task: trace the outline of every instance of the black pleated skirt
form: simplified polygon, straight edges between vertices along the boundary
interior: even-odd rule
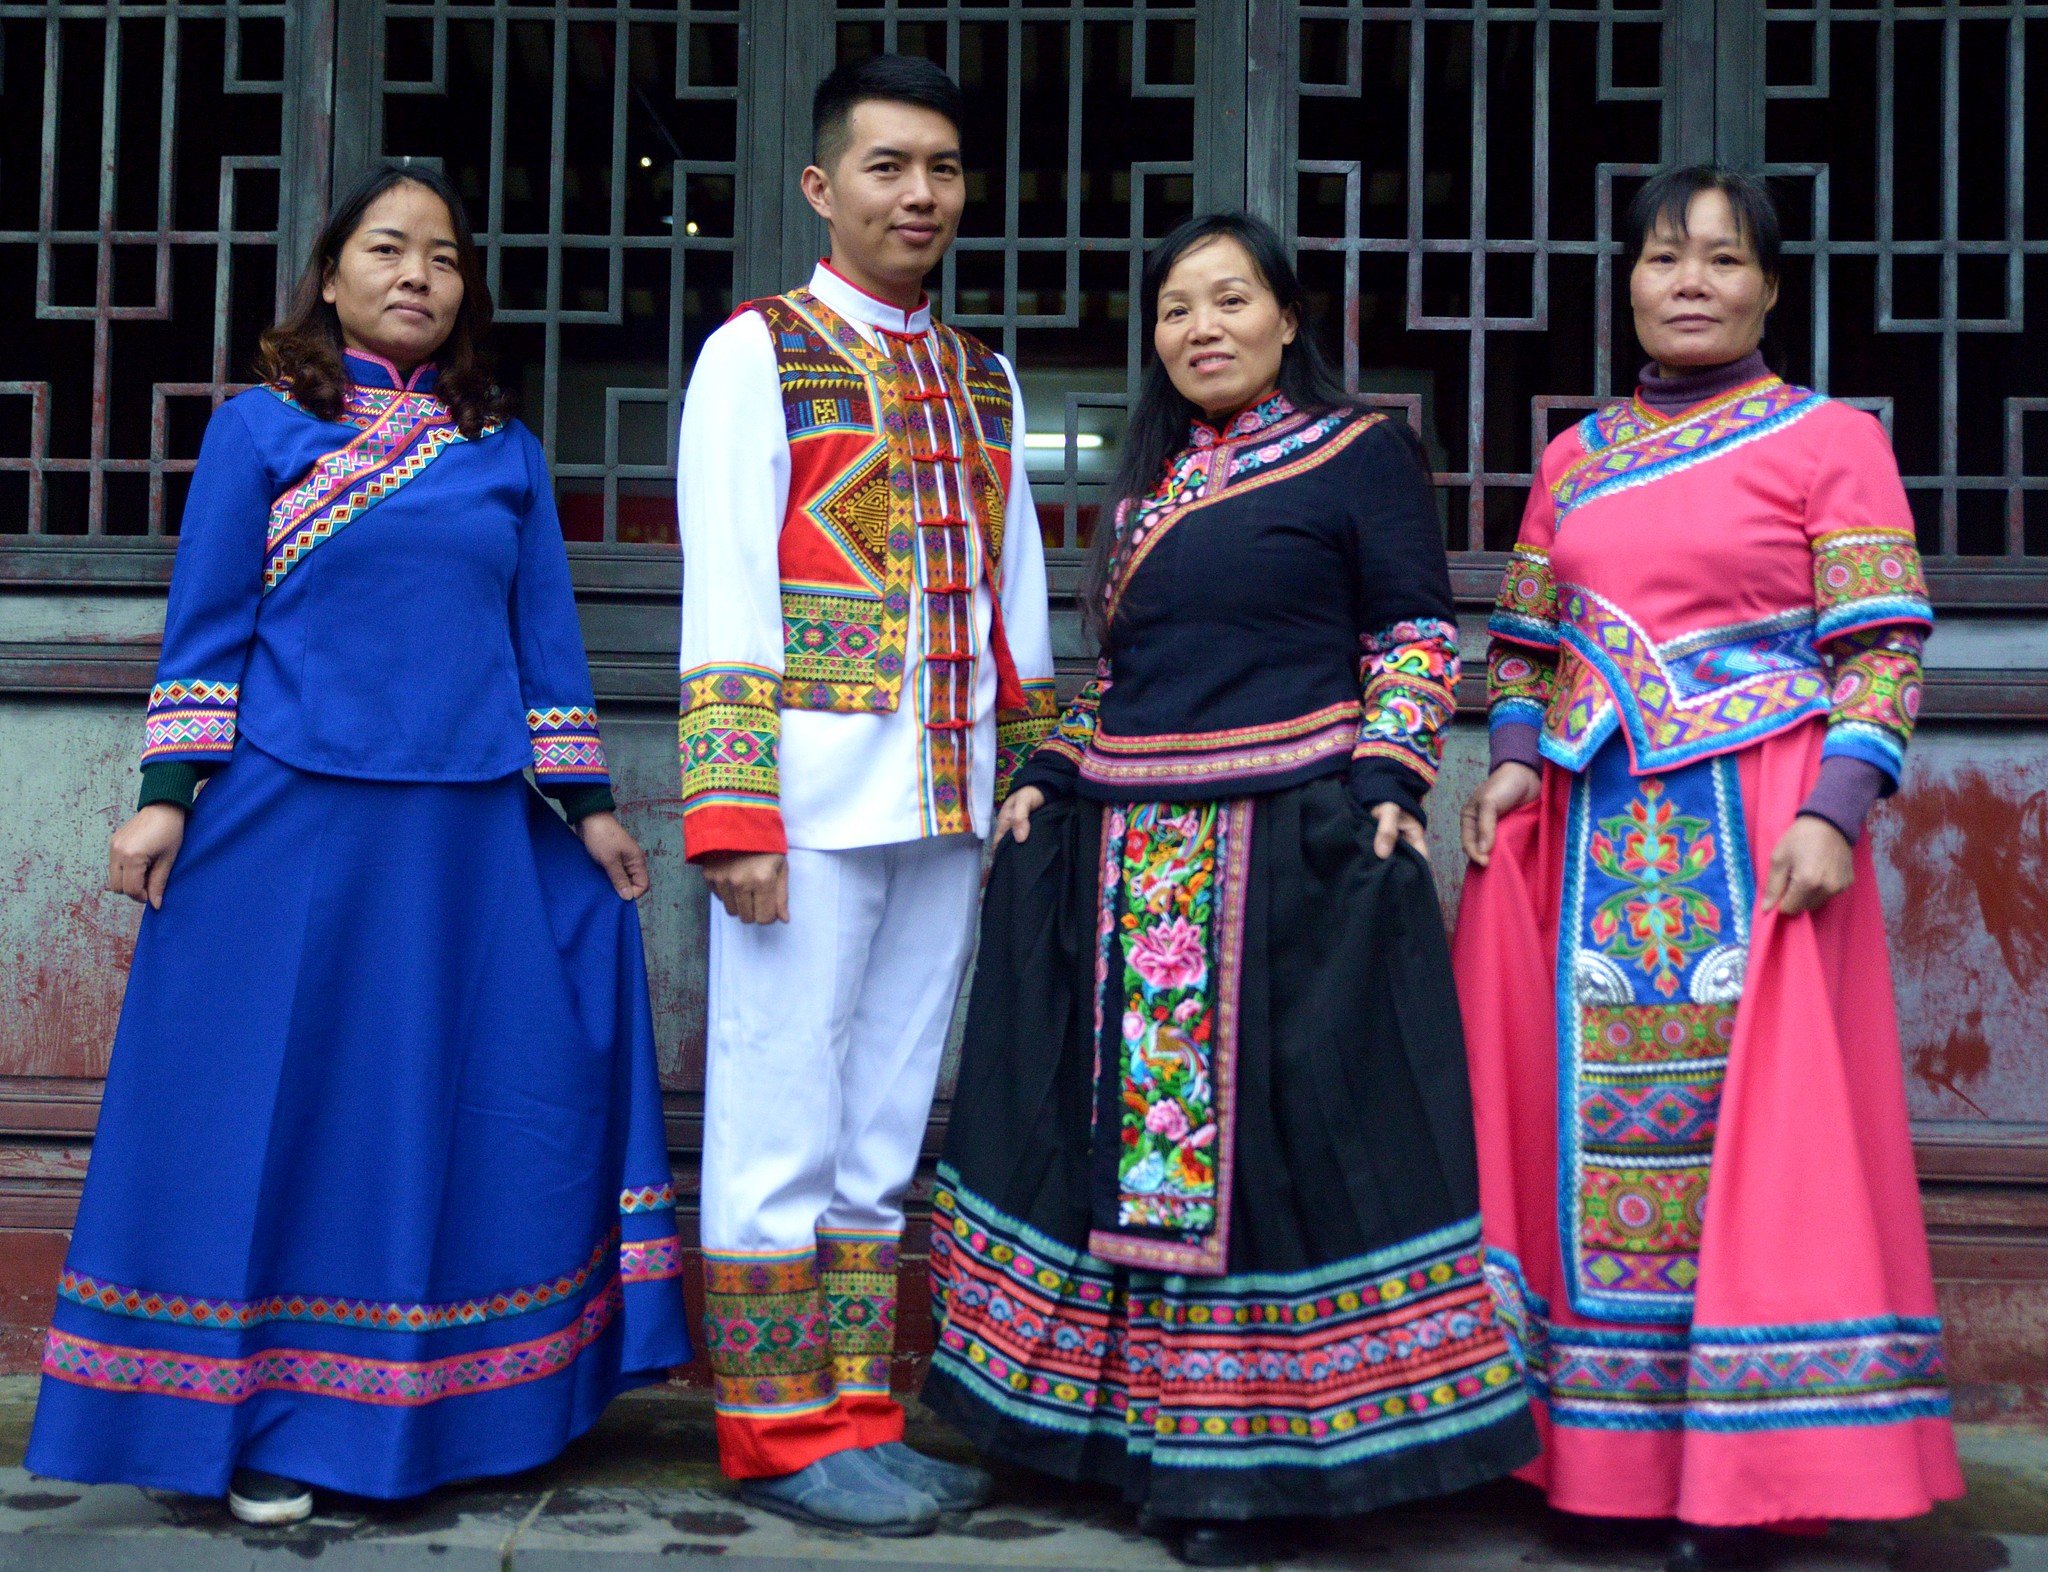
[[[996,854],[933,1227],[932,1266],[938,1345],[923,1399],[988,1453],[1067,1479],[1107,1482],[1164,1517],[1343,1515],[1457,1490],[1505,1474],[1534,1456],[1537,1442],[1517,1368],[1483,1271],[1467,1071],[1441,916],[1427,863],[1406,848],[1377,859],[1370,819],[1335,778],[1220,805],[1109,806],[1070,798],[1040,809],[1027,842]]]

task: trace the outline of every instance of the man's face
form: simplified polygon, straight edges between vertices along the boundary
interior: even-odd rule
[[[957,231],[966,196],[958,129],[944,115],[924,107],[884,100],[867,100],[850,111],[847,143],[829,171],[814,164],[804,171],[803,188],[809,201],[830,226],[835,260],[857,276],[852,281],[914,286],[940,262]]]

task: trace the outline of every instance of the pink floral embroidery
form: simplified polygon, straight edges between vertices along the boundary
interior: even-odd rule
[[[1168,923],[1143,930],[1133,938],[1126,951],[1127,964],[1155,990],[1199,987],[1207,972],[1203,932],[1185,918],[1177,917]]]

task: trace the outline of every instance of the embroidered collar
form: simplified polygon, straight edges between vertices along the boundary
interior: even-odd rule
[[[929,297],[921,297],[918,306],[909,312],[881,300],[855,285],[821,259],[811,278],[807,290],[837,314],[862,327],[903,337],[921,336],[931,330],[932,318]]]
[[[419,392],[431,391],[438,378],[438,368],[433,361],[422,362],[407,378],[393,362],[374,353],[351,347],[343,350],[344,367],[356,387]]]
[[[1275,392],[1263,401],[1239,411],[1221,431],[1205,420],[1197,419],[1190,423],[1189,448],[1199,449],[1211,447],[1219,442],[1236,440],[1256,434],[1295,414],[1295,408],[1283,393]]]
[[[1643,428],[1681,425],[1741,403],[1785,384],[1773,373],[1766,369],[1758,377],[1676,409],[1660,409],[1645,400],[1640,388],[1625,407]]]

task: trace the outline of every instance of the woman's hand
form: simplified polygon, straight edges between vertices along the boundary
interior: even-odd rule
[[[1762,907],[1788,917],[1816,910],[1854,883],[1854,862],[1852,845],[1832,823],[1813,815],[1797,815],[1773,848]]]
[[[636,900],[648,892],[650,883],[645,853],[612,811],[603,811],[587,815],[572,825],[588,855],[603,869],[621,899]]]
[[[161,909],[164,891],[184,833],[187,810],[169,803],[153,803],[138,810],[110,839],[107,889],[150,904],[153,909]]]
[[[781,853],[729,853],[704,857],[700,865],[704,879],[729,914],[743,922],[766,924],[789,921],[787,861]]]
[[[1046,801],[1042,789],[1028,785],[1019,788],[1006,799],[999,812],[992,841],[992,848],[1000,845],[1007,834],[1021,844],[1029,839],[1030,817]]]
[[[1430,852],[1422,823],[1396,803],[1387,802],[1375,805],[1369,811],[1377,827],[1374,839],[1374,853],[1382,860],[1392,855],[1398,842],[1404,842],[1411,846],[1427,860]]]
[[[1461,815],[1461,834],[1463,849],[1469,860],[1481,868],[1488,865],[1495,840],[1499,816],[1535,801],[1541,792],[1541,776],[1535,769],[1518,762],[1508,762],[1496,767],[1464,806]]]

